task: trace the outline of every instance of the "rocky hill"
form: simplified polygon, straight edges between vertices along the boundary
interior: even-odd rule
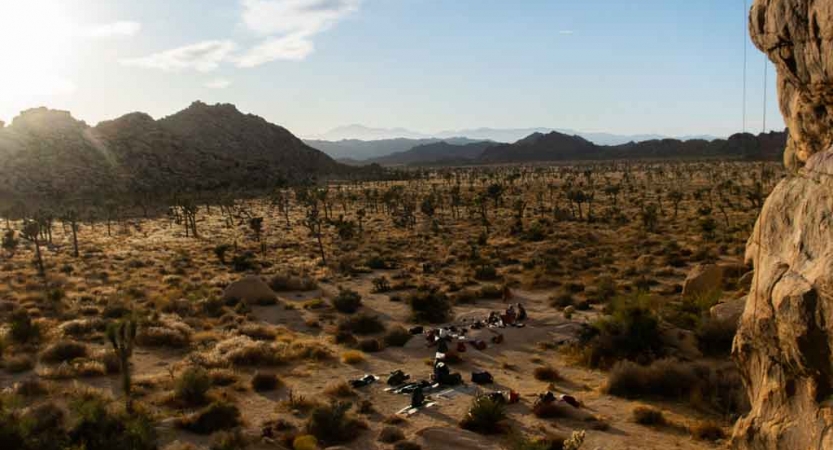
[[[371,140],[348,139],[335,141],[323,140],[304,140],[309,145],[324,152],[335,159],[343,160],[365,161],[383,157],[396,153],[405,152],[415,147],[440,142],[444,142],[454,145],[464,145],[483,141],[465,138],[453,137],[448,139],[432,138],[422,138],[418,139],[402,138]]]
[[[697,158],[726,158],[752,160],[779,160],[786,144],[786,132],[772,132],[755,136],[751,134],[735,134],[727,139],[703,140],[696,139],[683,141],[674,139],[651,140],[614,146],[598,146],[581,137],[552,132],[548,134],[535,133],[513,144],[505,144],[493,146],[485,150],[479,161],[483,163],[503,163],[584,160],[625,159],[674,159]]]
[[[239,112],[233,105],[208,105],[197,101],[185,110],[157,121],[143,113],[132,113],[93,127],[75,119],[67,112],[42,108],[25,111],[0,132],[0,194],[5,197],[59,199],[69,197],[89,197],[118,192],[167,193],[186,190],[208,190],[239,186],[250,188],[267,188],[282,179],[292,180],[331,174],[343,174],[350,170],[319,151],[308,146],[285,129],[256,116]]]
[[[485,149],[495,145],[493,142],[479,142],[461,145],[456,145],[443,141],[442,142],[420,145],[406,151],[394,153],[383,157],[375,158],[368,161],[384,165],[441,164],[450,161],[473,161],[477,159],[481,156]]]

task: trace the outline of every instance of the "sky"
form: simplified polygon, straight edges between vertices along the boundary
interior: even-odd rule
[[[401,127],[426,132],[483,127],[502,128],[546,127],[625,134],[701,135],[725,136],[742,130],[761,132],[766,112],[766,129],[784,129],[777,103],[774,69],[747,38],[745,0],[141,0],[0,0],[0,120],[9,121],[23,109],[41,106],[71,111],[75,117],[93,124],[139,110],[158,118],[175,113],[195,101],[236,104],[241,111],[256,114],[307,138],[350,123],[376,127]],[[745,124],[743,119],[744,51],[748,54]]]

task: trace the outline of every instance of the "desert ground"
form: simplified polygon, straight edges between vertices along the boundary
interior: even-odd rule
[[[742,304],[750,277],[744,250],[763,200],[783,175],[779,163],[693,161],[431,169],[401,172],[388,181],[323,183],[257,194],[233,192],[196,196],[175,194],[147,212],[120,198],[67,217],[59,208],[45,211],[23,203],[8,210],[0,279],[2,413],[5,420],[30,423],[29,436],[69,430],[68,436],[133,435],[124,448],[322,448],[339,445],[354,449],[465,448],[537,449],[566,447],[574,432],[584,432],[583,449],[703,449],[721,446],[734,421],[749,407],[729,354],[737,316],[720,312]],[[464,382],[425,393],[435,404],[407,416],[396,413],[410,404],[411,396],[385,392],[387,374],[400,369],[416,380],[430,379],[437,347],[413,327],[466,326],[519,303],[528,311],[522,326],[469,329],[464,340],[486,342],[483,349],[453,341],[447,364]],[[488,405],[489,412],[472,408],[482,393],[511,390],[520,394],[518,403]],[[576,398],[578,407],[561,402],[535,406],[537,396],[548,391]],[[131,418],[126,429],[103,430],[104,417]],[[474,371],[489,371],[495,382],[479,386],[469,381]],[[348,382],[370,373],[381,377],[375,384],[354,388]],[[134,344],[124,366],[114,347]],[[131,374],[128,412],[124,370]],[[88,436],[87,449],[101,448]],[[41,253],[43,275],[35,261]]]

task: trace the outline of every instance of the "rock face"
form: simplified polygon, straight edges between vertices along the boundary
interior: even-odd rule
[[[723,269],[719,266],[715,264],[701,264],[693,268],[687,276],[683,286],[682,297],[694,297],[706,294],[720,290],[722,286],[723,274]]]
[[[266,283],[258,276],[251,275],[243,278],[228,285],[223,293],[223,300],[227,301],[236,300],[246,302],[250,304],[268,304],[273,303],[277,298],[277,296]]]
[[[833,367],[831,359],[831,343],[833,339],[833,175],[833,115],[833,43],[833,2],[824,0],[756,0],[751,10],[750,30],[755,43],[777,66],[780,105],[790,130],[785,162],[796,173],[776,187],[766,202],[747,246],[746,258],[754,263],[755,272],[749,296],[734,343],[733,354],[744,378],[752,410],[736,424],[732,441],[733,447],[741,449],[812,449],[833,448]]]
[[[823,0],[755,0],[750,13],[750,31],[754,44],[773,61],[777,69],[780,106],[789,130],[788,142],[784,157],[786,165],[790,168],[797,168],[804,164],[811,155],[827,150],[833,143],[833,87],[829,81],[833,70],[833,3]]]

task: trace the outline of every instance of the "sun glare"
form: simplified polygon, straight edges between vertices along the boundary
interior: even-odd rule
[[[0,5],[0,58],[2,62],[0,73],[0,103],[7,107],[14,105],[26,106],[45,97],[66,93],[72,90],[72,84],[66,77],[71,54],[74,31],[73,25],[61,4],[61,0],[4,0]]]

